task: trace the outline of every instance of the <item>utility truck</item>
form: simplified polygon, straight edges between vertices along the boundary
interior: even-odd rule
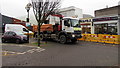
[[[61,15],[56,15],[58,14],[54,15],[50,15],[48,18],[41,27],[40,32],[40,39],[43,40],[47,38],[53,39],[63,44],[70,42],[76,42],[78,38],[79,38],[83,37],[81,35],[81,27],[79,21],[79,19],[70,17],[64,17]],[[33,25],[33,31],[35,35],[34,35],[37,39],[38,35],[37,37],[38,33],[37,35],[38,31],[38,26],[37,25]]]

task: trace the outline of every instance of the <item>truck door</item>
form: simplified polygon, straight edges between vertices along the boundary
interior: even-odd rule
[[[71,23],[69,19],[64,19],[64,24],[62,24],[62,29],[67,32],[74,32],[73,27],[71,27]]]

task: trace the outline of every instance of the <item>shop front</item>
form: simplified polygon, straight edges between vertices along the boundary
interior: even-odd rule
[[[82,34],[91,34],[92,32],[92,18],[82,18],[84,19],[80,19],[80,24],[82,28]]]
[[[105,34],[118,35],[118,29],[119,31],[118,26],[119,28],[118,21],[118,16],[110,16],[112,17],[107,17],[95,18],[93,19],[94,33],[95,34]]]

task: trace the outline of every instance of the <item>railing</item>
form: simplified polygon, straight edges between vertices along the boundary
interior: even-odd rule
[[[78,39],[79,40],[87,41],[96,42],[109,43],[116,44],[120,44],[120,35],[115,35],[101,34],[82,34],[82,38]]]

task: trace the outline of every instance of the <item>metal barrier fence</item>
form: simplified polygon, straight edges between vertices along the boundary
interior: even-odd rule
[[[96,42],[109,43],[116,44],[120,44],[120,35],[115,35],[101,34],[82,34],[82,38],[78,39],[79,40],[87,41]]]

